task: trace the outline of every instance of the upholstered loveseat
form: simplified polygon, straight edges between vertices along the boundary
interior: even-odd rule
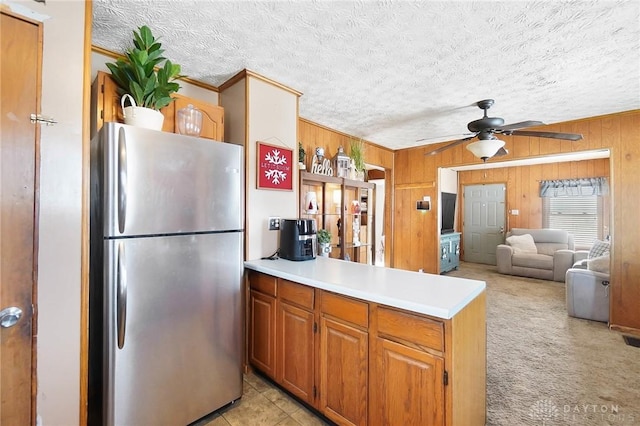
[[[496,251],[497,268],[499,273],[564,282],[566,271],[574,264],[574,240],[573,235],[564,230],[552,229],[536,229],[514,228],[508,233],[504,244],[498,245]]]

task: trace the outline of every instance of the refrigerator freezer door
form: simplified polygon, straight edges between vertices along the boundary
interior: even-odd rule
[[[106,123],[95,143],[101,143],[103,175],[101,189],[103,196],[104,233],[106,237],[151,235],[226,230],[239,230],[243,228],[244,155],[242,147],[236,145],[170,133],[138,128],[116,123]]]
[[[241,351],[242,339],[241,326],[242,232],[104,240],[107,263],[105,280],[107,337],[105,355],[106,409],[105,425],[188,424],[240,397],[242,393]]]

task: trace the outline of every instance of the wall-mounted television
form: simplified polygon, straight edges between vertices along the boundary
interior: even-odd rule
[[[457,194],[452,193],[442,192],[441,195],[441,234],[445,234],[454,232],[455,214],[456,202]]]

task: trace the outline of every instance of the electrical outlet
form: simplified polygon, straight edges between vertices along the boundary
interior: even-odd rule
[[[280,230],[280,217],[269,217],[268,228],[268,230]]]

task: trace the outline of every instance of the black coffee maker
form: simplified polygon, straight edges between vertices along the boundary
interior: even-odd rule
[[[313,219],[283,219],[281,222],[280,237],[280,247],[279,256],[284,259],[296,261],[310,260],[316,257],[317,250],[316,227],[316,221]]]

